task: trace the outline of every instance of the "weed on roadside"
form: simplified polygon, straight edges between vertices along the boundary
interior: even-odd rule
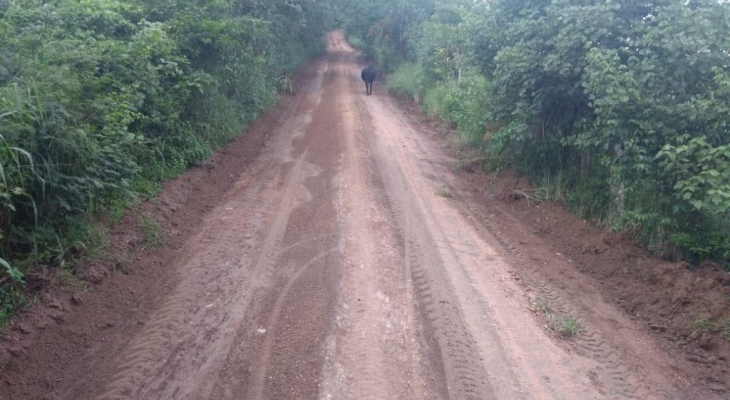
[[[712,323],[707,317],[697,316],[694,321],[693,326],[696,331],[703,332],[708,332],[713,329],[713,325]]]
[[[0,328],[5,328],[9,322],[9,318],[18,310],[29,302],[28,297],[23,294],[22,290],[17,287],[6,285],[1,287],[0,288],[0,303],[2,306],[0,309]]]
[[[541,312],[545,315],[547,316],[551,314],[551,312],[547,299],[546,299],[542,297],[535,300],[535,307]]]
[[[469,156],[460,159],[453,164],[452,170],[457,171],[462,170],[470,172],[480,171],[484,171],[484,164],[487,158],[483,156]]]
[[[730,317],[721,322],[713,322],[710,318],[703,316],[697,316],[693,322],[693,327],[695,334],[699,333],[704,334],[720,334],[726,341],[730,342]]]
[[[131,257],[128,251],[123,251],[116,254],[112,261],[114,261],[115,269],[126,275],[132,272],[132,268]]]
[[[545,318],[547,322],[546,328],[550,331],[555,333],[564,338],[572,337],[577,335],[583,330],[582,326],[577,318],[572,316],[561,316],[554,314],[547,299],[541,297],[533,300],[531,307],[534,312],[542,314]]]
[[[583,329],[578,319],[572,316],[568,316],[561,319],[558,325],[558,332],[564,337],[572,337],[578,334]]]
[[[444,197],[442,198],[450,199],[454,198],[454,194],[446,188],[442,186],[441,186],[437,188],[436,193],[439,197]]]
[[[144,200],[150,200],[154,198],[162,192],[163,187],[162,183],[146,179],[137,179],[132,184],[133,190],[137,193],[140,198]]]
[[[80,258],[84,257],[95,258],[105,258],[108,254],[109,247],[108,234],[108,230],[97,225],[80,218],[76,218],[71,220],[67,225],[65,231],[62,235],[56,235],[56,241],[54,245],[50,245],[45,253],[39,253],[36,257],[36,259],[51,261],[45,266],[53,266],[63,268],[73,268]]]
[[[533,190],[532,189],[534,200],[542,201],[565,202],[566,198],[566,183],[561,173],[554,176],[548,174],[537,180],[536,184]]]
[[[142,248],[153,248],[158,247],[164,244],[165,240],[162,234],[162,230],[160,225],[155,221],[145,216],[144,218],[143,216],[139,225],[145,236],[145,242]]]
[[[723,336],[725,340],[730,342],[730,319],[726,319],[720,326],[720,328],[723,334]]]

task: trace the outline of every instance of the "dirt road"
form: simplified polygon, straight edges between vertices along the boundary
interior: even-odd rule
[[[75,364],[45,392],[48,399],[539,399],[688,398],[688,392],[666,368],[668,358],[615,309],[594,298],[584,305],[574,291],[551,286],[527,272],[515,275],[516,266],[531,263],[514,244],[507,243],[488,217],[490,210],[456,195],[463,184],[452,172],[453,161],[425,129],[395,106],[376,83],[375,95],[366,98],[358,55],[339,32],[330,34],[328,53],[308,66],[295,99],[280,117],[266,149],[239,178],[224,200],[208,213],[198,232],[169,263],[176,279],[159,303],[127,336],[112,336],[95,358],[81,354],[77,363],[85,363],[86,376],[74,376]],[[539,297],[557,313],[579,317],[584,330],[570,342],[549,334],[529,303]],[[31,396],[15,391],[13,400]]]

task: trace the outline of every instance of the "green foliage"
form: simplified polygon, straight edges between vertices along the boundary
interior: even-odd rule
[[[405,61],[390,78],[389,89],[418,99],[427,111],[454,125],[464,141],[480,149],[491,169],[509,167],[533,178],[538,184],[548,176],[561,176],[561,196],[579,216],[631,233],[661,254],[695,262],[711,258],[730,267],[730,138],[726,118],[730,110],[730,64],[728,59],[730,4],[725,2],[671,2],[666,0],[643,4],[624,0],[613,2],[496,0],[489,2],[445,1],[414,2],[403,0],[394,3],[377,1],[366,15],[361,9],[348,20],[349,33],[365,44],[366,53],[378,61],[377,52],[396,51],[398,56],[389,63]]]
[[[484,77],[475,75],[463,77],[460,84],[454,81],[439,81],[434,85],[427,89],[423,103],[426,111],[431,114],[449,122],[452,127],[457,129],[463,143],[479,147],[483,144],[485,135],[489,135],[484,110],[489,107],[489,100],[487,96],[489,85]]]
[[[330,24],[333,5],[328,1],[298,0],[219,0],[208,2],[171,1],[67,0],[18,0],[0,3],[0,240],[0,288],[8,293],[22,290],[23,272],[34,267],[68,267],[80,254],[91,251],[97,235],[83,222],[104,213],[120,218],[125,204],[138,198],[154,196],[161,188],[160,182],[183,172],[187,166],[201,162],[213,149],[231,140],[277,99],[278,82],[287,77],[306,56],[323,48],[321,37]]]
[[[0,286],[0,328],[3,328],[7,326],[10,317],[20,308],[27,304],[28,300],[17,286],[9,285]]]
[[[390,92],[399,95],[404,95],[413,99],[419,103],[423,97],[424,93],[428,88],[428,81],[425,70],[418,65],[413,63],[404,63],[389,75],[386,86]]]
[[[495,90],[490,118],[501,126],[490,145],[515,167],[536,176],[547,170],[561,170],[570,173],[570,190],[584,193],[571,199],[589,218],[610,219],[618,230],[630,230],[660,251],[676,246],[694,260],[708,257],[727,261],[729,230],[718,221],[727,221],[730,178],[726,170],[729,135],[722,117],[730,103],[727,81],[726,20],[730,10],[728,4],[659,2],[641,6],[628,2],[588,4],[570,0],[530,5],[516,0],[504,0],[483,6],[471,21],[474,57],[482,71],[491,77]]]
[[[148,217],[143,217],[139,225],[142,231],[145,235],[145,239],[144,248],[153,248],[158,247],[164,244],[165,242],[161,227],[157,222]]]
[[[564,337],[572,337],[578,335],[582,330],[582,326],[577,318],[570,316],[560,319],[558,325],[558,332]]]
[[[721,218],[730,217],[730,145],[712,146],[703,135],[690,139],[685,143],[678,145],[666,144],[656,157],[663,171],[674,184],[674,197],[686,207],[690,207],[699,212],[705,212]],[[681,141],[687,140],[686,136],[677,139]]]
[[[577,318],[572,316],[559,316],[554,313],[547,299],[543,298],[536,298],[531,305],[533,310],[542,314],[543,314],[548,323],[547,328],[565,338],[576,336],[583,330],[583,326]]]
[[[16,268],[12,266],[5,260],[0,258],[0,264],[3,268],[6,276],[10,278],[13,282],[21,282],[24,276],[22,272]]]
[[[703,332],[708,332],[713,329],[713,325],[711,321],[707,318],[705,317],[700,316],[696,317],[693,323],[693,326],[696,331]]]

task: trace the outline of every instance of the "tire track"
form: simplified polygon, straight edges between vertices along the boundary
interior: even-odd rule
[[[515,246],[511,244],[508,237],[499,229],[493,229],[488,225],[495,226],[495,217],[474,209],[465,210],[462,206],[461,211],[471,216],[471,221],[482,221],[487,224],[482,231],[496,243],[501,251],[520,274],[525,285],[537,294],[537,298],[542,298],[547,301],[552,311],[562,316],[575,316],[581,321],[582,331],[573,340],[584,355],[595,361],[600,365],[605,394],[613,398],[622,399],[638,399],[645,398],[646,394],[641,392],[635,379],[630,372],[627,366],[621,363],[620,358],[602,333],[594,328],[590,322],[590,315],[578,308],[564,295],[562,290],[555,287],[546,281],[536,265],[528,261],[522,252]],[[519,223],[515,219],[502,211],[498,205],[493,204],[494,210],[500,213],[500,219],[508,219],[510,223],[515,224]]]
[[[259,399],[264,399],[263,391],[266,385],[267,366],[271,354],[273,333],[274,329],[278,323],[284,302],[289,294],[290,290],[297,281],[312,265],[340,249],[336,247],[320,253],[306,263],[288,280],[276,301],[274,308],[267,325],[266,331],[271,333],[266,335],[260,357],[258,372],[253,386],[254,398]]]
[[[151,318],[151,323],[132,341],[118,370],[107,385],[106,391],[96,398],[100,400],[151,398],[165,399],[173,394],[177,397],[187,391],[205,399],[213,384],[186,386],[185,379],[176,378],[179,373],[199,375],[207,373],[203,369],[210,361],[206,353],[225,354],[232,339],[230,333],[236,330],[222,328],[234,324],[240,325],[251,298],[250,287],[270,275],[279,253],[285,229],[293,206],[294,192],[301,178],[303,155],[296,163],[286,184],[286,188],[267,237],[260,247],[258,261],[249,269],[249,256],[239,257],[232,272],[226,264],[217,266],[217,273],[206,269],[206,259],[233,259],[240,248],[236,245],[247,232],[218,218],[216,222],[224,222],[224,229],[216,230],[210,228],[197,240],[204,242],[215,236],[217,255],[208,250],[187,262],[181,270],[184,276],[177,290]],[[242,209],[242,215],[246,215],[260,204],[262,197],[259,191],[250,191],[246,199],[236,203],[248,205]],[[210,304],[206,306],[200,304],[201,299],[209,298],[211,284],[216,286],[217,297],[212,298]],[[204,310],[227,305],[231,308],[210,315]],[[232,278],[221,283],[221,276]],[[202,339],[199,330],[207,332]],[[179,387],[164,382],[180,383]],[[220,209],[229,208],[228,204]]]
[[[198,349],[212,346],[207,340],[201,344],[190,324],[207,333],[207,339],[218,339],[221,353],[225,353],[225,347],[230,341],[231,328],[224,332],[216,327],[241,320],[250,300],[249,290],[254,276],[261,275],[262,270],[270,269],[281,245],[284,231],[291,210],[295,187],[299,184],[304,154],[297,159],[285,185],[286,189],[275,213],[275,218],[268,235],[260,245],[250,232],[261,232],[265,227],[247,223],[236,223],[226,214],[230,208],[243,217],[258,216],[254,221],[261,221],[267,214],[260,209],[274,196],[267,184],[276,180],[281,160],[280,154],[270,153],[250,172],[252,176],[267,177],[256,180],[241,180],[231,189],[241,196],[240,200],[234,199],[214,210],[201,233],[189,241],[192,245],[171,264],[183,264],[180,268],[181,280],[175,292],[153,315],[145,328],[130,342],[116,371],[107,384],[103,393],[97,396],[97,400],[107,400],[149,398],[165,398],[172,393],[177,396],[186,391],[197,392],[202,399],[210,388],[190,387],[189,379],[178,379],[174,376],[179,373],[196,373],[209,362],[208,355]],[[279,136],[284,133],[294,134],[305,127],[296,127],[293,118],[284,119],[293,113],[306,114],[308,105],[301,95],[277,121]],[[201,314],[200,300],[211,297],[210,285],[215,286],[218,294],[205,309],[228,304],[232,309],[215,313],[221,315],[211,317],[206,313],[196,321],[193,316]],[[206,264],[208,259],[235,260],[233,264],[216,265],[212,271]],[[311,90],[319,90],[321,79],[314,78],[307,87]],[[249,251],[258,251],[260,256],[252,269]],[[209,243],[217,243],[199,254],[199,247]],[[291,138],[282,137],[286,144]],[[234,285],[234,282],[242,283],[243,287]],[[191,360],[191,353],[197,357]]]
[[[320,393],[321,399],[397,399],[405,397],[426,398],[420,365],[414,365],[413,360],[420,360],[420,351],[414,344],[414,333],[412,329],[413,311],[408,293],[409,284],[401,269],[398,244],[399,233],[390,226],[389,211],[380,206],[378,199],[379,177],[371,164],[372,152],[362,135],[367,128],[358,104],[349,90],[343,94],[340,106],[343,115],[342,130],[345,136],[346,150],[340,161],[340,171],[335,186],[339,188],[338,216],[344,236],[341,246],[345,258],[336,323],[330,341],[327,363],[323,373],[325,384]],[[341,56],[337,72],[338,86],[350,90],[353,79],[353,54]]]
[[[496,395],[482,366],[478,348],[466,325],[447,275],[444,270],[444,264],[435,248],[437,243],[429,235],[420,206],[414,198],[414,190],[400,165],[386,149],[381,148],[376,138],[370,134],[364,134],[374,157],[375,169],[383,183],[385,199],[392,212],[402,238],[403,272],[412,284],[412,292],[421,322],[431,370],[436,379],[442,398],[467,399],[493,399]],[[363,103],[360,107],[372,124],[373,119],[367,106]]]
[[[277,236],[271,240],[272,246],[264,248],[256,265],[262,265],[261,278],[251,287],[256,299],[247,310],[245,321],[237,327],[234,344],[225,362],[225,369],[217,381],[211,398],[221,399],[252,398],[287,398],[308,397],[307,393],[316,391],[316,373],[320,359],[318,351],[322,326],[326,326],[333,307],[331,291],[335,284],[340,260],[329,249],[338,242],[339,233],[334,223],[324,216],[329,216],[331,190],[327,177],[331,170],[330,152],[338,147],[336,143],[321,141],[322,136],[328,136],[329,110],[333,99],[323,95],[330,90],[333,74],[332,57],[325,57],[315,65],[317,75],[310,78],[316,90],[309,90],[301,97],[306,99],[305,106],[295,112],[282,129],[288,132],[290,140],[285,149],[289,157],[281,157],[290,167],[296,183],[285,185],[284,201],[291,205],[285,212],[277,211],[274,224]]]

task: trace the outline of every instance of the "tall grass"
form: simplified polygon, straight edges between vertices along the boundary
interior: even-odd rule
[[[436,79],[428,69],[420,64],[411,62],[400,65],[393,73],[388,76],[387,88],[391,93],[405,95],[422,104],[424,111],[447,122],[456,129],[463,143],[479,147],[484,143],[485,128],[487,124],[487,110],[490,106],[489,101],[489,94],[490,86],[485,77],[475,73],[468,73],[462,77],[461,82],[449,79],[445,80]]]
[[[405,63],[388,76],[386,86],[389,91],[397,95],[404,95],[409,97],[418,103],[420,103],[425,93],[429,88],[429,82],[427,78],[425,69],[418,64],[414,63]]]

